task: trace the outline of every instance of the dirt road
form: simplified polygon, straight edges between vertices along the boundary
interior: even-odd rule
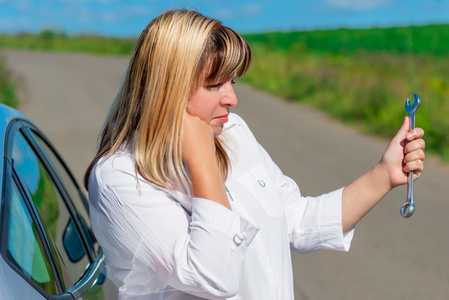
[[[305,300],[394,299],[449,299],[449,170],[430,157],[426,162],[425,174],[415,184],[416,212],[409,220],[400,217],[399,210],[405,199],[406,187],[401,187],[392,192],[357,226],[351,249],[348,253],[325,251],[302,255],[293,254],[296,298]],[[123,58],[78,54],[61,54],[34,52],[0,51],[4,55],[8,56],[8,65],[19,76],[22,88],[22,101],[20,109],[38,125],[54,143],[79,180],[95,151],[96,139],[110,104],[113,99],[127,65],[127,58]],[[234,111],[244,117],[257,137],[285,173],[296,180],[305,195],[317,195],[344,186],[368,169],[378,161],[389,141],[361,135],[355,129],[340,125],[315,110],[296,104],[287,103],[266,94],[255,91],[248,87],[237,84],[236,89],[239,99],[239,105]],[[405,99],[399,99],[397,105],[403,105]]]

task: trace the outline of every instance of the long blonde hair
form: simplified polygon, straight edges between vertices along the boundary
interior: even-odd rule
[[[141,34],[131,58],[125,79],[119,91],[101,132],[98,152],[84,175],[84,185],[88,190],[88,179],[93,168],[101,157],[113,154],[122,144],[131,145],[134,152],[136,170],[143,178],[157,185],[167,188],[184,190],[189,179],[182,161],[181,142],[184,112],[191,91],[208,82],[218,82],[228,77],[231,73],[236,72],[238,77],[243,76],[249,67],[251,59],[251,52],[248,44],[240,35],[217,20],[206,17],[194,10],[169,10],[152,20]],[[215,137],[216,153],[221,172],[225,179],[230,166],[224,143],[221,137]]]

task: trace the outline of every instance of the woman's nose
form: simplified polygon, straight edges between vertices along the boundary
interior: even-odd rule
[[[238,101],[235,93],[233,84],[231,82],[227,82],[226,85],[225,93],[223,95],[221,100],[221,104],[224,105],[232,107],[236,106]]]

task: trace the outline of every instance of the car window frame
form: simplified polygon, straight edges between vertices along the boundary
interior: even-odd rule
[[[16,119],[11,121],[6,131],[5,137],[4,162],[3,171],[5,175],[2,179],[3,185],[1,193],[1,200],[0,213],[3,215],[0,223],[0,253],[8,264],[23,278],[28,282],[47,299],[77,299],[87,292],[103,272],[105,261],[104,255],[100,247],[97,254],[95,252],[94,246],[96,242],[90,228],[85,223],[82,225],[77,213],[71,200],[59,177],[55,172],[51,162],[40,145],[33,133],[45,142],[58,159],[84,199],[84,205],[87,206],[87,200],[84,196],[77,182],[59,153],[53,145],[39,129],[31,123],[23,119]],[[33,201],[24,184],[25,181],[15,172],[12,156],[13,140],[15,136],[20,132],[24,137],[33,149],[58,190],[74,223],[81,238],[89,262],[84,273],[80,276],[79,281],[65,289],[61,280],[54,257],[58,257],[57,252],[52,256],[51,244],[54,242],[47,237]],[[5,199],[7,188],[12,188],[5,186],[8,177],[12,179],[11,184],[15,184],[22,196],[30,214],[38,229],[39,235],[41,237],[46,256],[51,266],[59,294],[55,295],[51,295],[45,291],[34,282],[23,274],[6,256],[7,247],[5,245],[6,232],[8,228],[9,216],[5,219],[4,215],[10,210],[6,210],[10,204]],[[87,234],[91,235],[92,243],[90,246]],[[88,227],[83,229],[81,226]]]
[[[60,154],[53,145],[38,128],[28,123],[23,124],[21,131],[34,150],[50,176],[53,180],[61,194],[72,218],[75,220],[75,225],[80,235],[90,262],[91,264],[96,260],[97,256],[94,250],[94,245],[96,241],[90,228],[80,220],[73,203],[59,176],[55,171],[55,168],[44,150],[33,134],[37,134],[41,140],[45,143],[55,155],[68,175],[69,177],[76,187],[80,196],[81,196],[84,207],[88,212],[88,202],[78,183]],[[92,245],[89,245],[89,240],[92,240]]]
[[[56,284],[58,294],[54,295],[50,294],[39,286],[38,284],[23,274],[23,271],[14,264],[9,258],[7,254],[8,225],[2,227],[2,238],[6,239],[2,243],[1,254],[7,263],[23,278],[28,282],[39,292],[48,299],[71,299],[70,296],[65,290],[57,269],[57,265],[53,258],[53,255],[58,256],[58,254],[53,251],[50,245],[53,243],[46,234],[42,222],[38,216],[36,208],[32,202],[30,202],[30,197],[29,193],[21,183],[20,175],[15,172],[10,162],[6,160],[5,164],[7,175],[11,182],[4,186],[4,193],[7,194],[14,184],[21,196],[29,214],[35,225],[39,237],[42,243],[46,260],[49,262],[51,269],[52,275]],[[6,213],[10,211],[11,201],[5,201],[5,210],[2,210],[3,214],[2,219],[4,224],[8,224],[10,220],[9,217],[11,215]],[[3,182],[6,183],[7,179]]]
[[[2,189],[1,200],[2,204],[1,211],[2,215],[1,222],[1,237],[0,252],[7,264],[13,269],[38,292],[47,299],[74,299],[72,295],[64,290],[62,282],[58,272],[56,263],[53,258],[53,254],[51,248],[51,242],[46,234],[33,202],[29,193],[23,184],[24,180],[14,170],[12,156],[12,149],[13,143],[8,143],[12,136],[20,129],[21,125],[20,121],[16,120],[11,122],[5,134],[4,165],[3,175],[5,175],[2,179]],[[14,183],[22,198],[33,221],[35,223],[36,229],[43,246],[46,258],[51,266],[51,272],[56,284],[57,290],[59,294],[55,295],[51,295],[32,280],[23,274],[23,272],[7,257],[7,245],[9,222],[10,199],[7,199],[6,196]],[[9,183],[7,179],[11,179]]]

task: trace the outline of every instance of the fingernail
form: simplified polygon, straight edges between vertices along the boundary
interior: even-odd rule
[[[408,133],[407,135],[407,139],[409,140],[413,139],[413,134],[412,133]]]

